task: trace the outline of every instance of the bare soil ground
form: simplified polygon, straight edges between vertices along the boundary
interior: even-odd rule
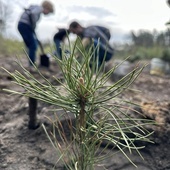
[[[63,169],[62,163],[60,162],[56,164],[56,160],[58,159],[58,155],[50,143],[42,127],[35,130],[28,129],[28,100],[27,98],[15,95],[10,95],[3,91],[4,88],[17,90],[19,87],[12,83],[9,75],[1,69],[0,74],[0,170],[50,170],[54,168],[58,170]],[[141,108],[144,114],[146,114],[149,119],[155,119],[158,123],[162,122],[162,126],[152,126],[148,127],[156,132],[150,138],[156,143],[152,144],[146,143],[146,147],[140,151],[144,159],[143,161],[136,152],[128,155],[137,166],[137,168],[132,165],[121,153],[117,153],[114,157],[110,157],[109,159],[102,162],[100,166],[96,166],[96,170],[103,170],[104,168],[111,170],[170,170],[170,121],[169,123],[170,115],[170,77],[169,75],[161,76],[154,76],[149,74],[149,67],[146,67],[137,80],[132,84],[132,88],[140,91],[141,92],[136,92],[128,90],[119,96],[120,97],[143,104]],[[54,107],[39,101],[38,106],[38,117],[46,126],[50,131],[50,124],[44,116],[53,116],[50,110]],[[0,56],[0,66],[5,68],[11,72],[18,68],[18,65],[15,63],[13,58]],[[49,72],[48,76],[59,72],[54,63],[52,67],[53,72]],[[27,65],[27,59],[21,59],[25,65]]]

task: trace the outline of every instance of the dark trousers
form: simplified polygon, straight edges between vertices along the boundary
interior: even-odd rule
[[[18,25],[18,30],[21,35],[26,46],[28,51],[28,55],[30,59],[33,62],[31,63],[30,61],[29,64],[32,65],[32,63],[35,63],[36,59],[36,52],[38,43],[37,42],[37,38],[36,40],[35,35],[33,31],[30,26],[24,23],[19,22]]]
[[[103,46],[102,42],[96,39],[94,39],[93,42],[94,42],[95,52],[95,57],[94,55],[95,59],[95,62],[99,63],[98,64],[98,66],[99,68],[104,61],[109,61],[112,57],[114,55],[113,51],[112,53],[107,51],[107,49],[103,48]],[[94,60],[93,58],[92,60]]]
[[[60,59],[62,59],[62,55],[61,44],[61,40],[59,39],[54,39],[54,41],[56,49],[56,56]]]

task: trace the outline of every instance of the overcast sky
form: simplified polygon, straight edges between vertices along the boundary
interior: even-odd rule
[[[127,33],[128,33],[132,30],[136,31],[140,29],[153,31],[155,29],[158,31],[164,31],[168,28],[165,25],[166,22],[170,20],[170,9],[167,5],[166,0],[83,0],[50,0],[55,6],[55,14],[47,16],[42,16],[37,26],[36,31],[40,39],[52,39],[53,35],[57,32],[57,27],[68,27],[69,23],[73,20],[78,20],[84,26],[93,24],[97,24],[104,25],[110,28],[112,35],[112,40],[116,42],[117,41],[121,41]],[[10,28],[8,29],[8,33],[10,36],[21,37],[18,33],[16,28],[18,19],[22,12],[24,7],[26,8],[31,4],[41,4],[43,0],[14,0],[10,2],[13,7],[12,20],[10,24]]]

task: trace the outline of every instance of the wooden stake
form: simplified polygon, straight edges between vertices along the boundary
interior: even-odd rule
[[[37,121],[37,99],[36,99],[29,97],[29,110],[28,115],[29,113],[29,119],[28,128],[30,129],[34,129],[38,128]]]

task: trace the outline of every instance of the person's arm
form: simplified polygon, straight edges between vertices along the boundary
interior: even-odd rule
[[[37,21],[39,20],[40,16],[41,12],[42,14],[43,8],[40,6],[36,6],[32,8],[30,8],[31,23],[33,29],[35,29]]]
[[[76,47],[75,56],[77,58],[81,58],[81,55],[82,57],[81,51],[85,51],[82,49],[86,49],[86,48],[90,43],[91,39],[90,41],[90,38],[86,37],[82,39],[80,45],[79,44],[77,49]],[[81,45],[81,43],[82,43],[82,44]]]
[[[84,47],[85,49],[90,43],[90,38],[86,37],[82,39],[82,44]]]

